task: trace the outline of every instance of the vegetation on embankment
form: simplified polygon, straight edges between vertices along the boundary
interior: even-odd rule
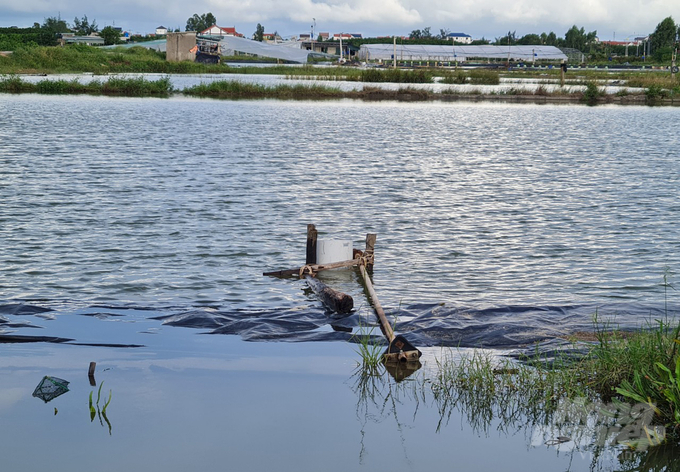
[[[147,96],[164,97],[180,94],[197,97],[224,99],[282,99],[293,100],[354,99],[372,101],[385,100],[408,101],[492,101],[522,103],[586,103],[592,105],[608,103],[627,104],[680,105],[680,95],[666,89],[650,88],[643,93],[604,94],[594,83],[589,83],[585,91],[567,88],[550,91],[541,86],[532,91],[513,88],[484,93],[474,88],[463,92],[453,89],[443,89],[438,92],[408,86],[393,90],[366,86],[356,91],[318,85],[286,84],[271,86],[228,80],[200,84],[180,90],[174,89],[168,76],[155,80],[148,80],[143,77],[128,77],[113,76],[104,81],[95,78],[89,82],[81,83],[78,79],[66,80],[54,80],[44,79],[34,83],[26,81],[17,76],[5,76],[0,79],[0,93],[79,94],[143,97]]]
[[[141,47],[107,49],[81,45],[70,45],[65,47],[30,47],[18,49],[8,56],[0,56],[0,74],[39,74],[84,73],[102,74],[119,73],[175,73],[179,74],[194,73],[217,73],[223,71],[223,66],[217,65],[209,65],[191,62],[169,62],[165,60],[165,54]]]
[[[507,359],[499,361],[480,352],[459,359],[445,358],[439,361],[436,377],[432,381],[432,389],[439,401],[473,394],[472,401],[495,404],[502,409],[509,404],[520,405],[524,415],[550,415],[562,402],[578,400],[595,404],[627,403],[641,405],[652,413],[648,426],[663,425],[668,438],[680,441],[680,340],[678,328],[659,320],[655,329],[632,332],[598,329],[595,334],[596,342],[586,347],[588,353],[576,355],[558,354],[555,358],[543,359],[538,355],[521,363]],[[578,344],[582,350],[585,344]]]
[[[42,80],[36,83],[29,83],[16,76],[0,78],[0,93],[32,93],[56,95],[68,94],[81,95],[103,95],[137,97],[169,97],[174,91],[169,79],[165,77],[155,81],[150,81],[141,77],[135,78],[128,78],[112,77],[105,81],[93,80],[87,83],[80,83],[77,79],[69,80]]]
[[[535,419],[536,414],[544,418],[566,401],[572,405],[581,405],[581,414],[593,411],[592,405],[599,405],[596,409],[620,423],[617,432],[634,434],[628,439],[652,441],[648,445],[658,444],[664,437],[680,442],[680,324],[668,316],[667,290],[672,287],[668,273],[664,274],[665,301],[665,314],[663,318],[652,321],[643,329],[632,331],[621,331],[603,323],[595,313],[593,333],[577,333],[571,336],[574,349],[552,353],[550,357],[537,355],[519,362],[507,359],[499,361],[479,352],[456,361],[446,358],[438,362],[439,369],[431,387],[438,399],[445,402],[454,396],[475,396],[471,401],[497,405],[501,410],[517,404],[519,397],[523,414]],[[660,431],[655,425],[664,427],[663,434],[656,434]],[[626,424],[625,419],[636,424]],[[612,409],[619,412],[613,416]]]
[[[378,100],[434,100],[451,101],[458,100],[528,102],[651,104],[677,104],[680,96],[680,80],[671,78],[670,74],[657,71],[612,73],[600,70],[571,69],[567,72],[568,86],[550,91],[543,85],[531,93],[518,87],[488,92],[473,88],[461,88],[442,89],[438,92],[421,90],[411,87],[390,90],[368,87],[353,91],[343,91],[337,88],[314,85],[284,85],[273,87],[230,82],[196,86],[183,91],[172,89],[168,80],[161,81],[156,86],[137,80],[126,84],[116,77],[82,86],[78,81],[30,84],[20,84],[15,77],[3,78],[2,90],[8,92],[95,94],[113,94],[137,96],[168,96],[174,93],[217,98],[353,99]],[[411,70],[384,68],[330,67],[319,68],[310,66],[294,67],[282,65],[267,67],[229,67],[224,64],[209,65],[190,62],[167,62],[163,53],[139,47],[106,49],[80,45],[62,47],[45,47],[39,46],[20,48],[7,57],[0,55],[0,74],[91,73],[97,75],[110,75],[123,73],[204,74],[264,74],[275,74],[290,78],[333,81],[338,80],[371,83],[425,84],[438,81],[444,84],[497,85],[507,78],[547,80],[554,83],[560,80],[559,71],[554,69],[501,71],[488,69],[464,69],[420,68]],[[616,95],[601,93],[602,80],[612,81],[617,80],[626,87],[642,88],[644,92],[632,93],[625,87]],[[569,88],[575,85],[586,85],[585,93],[581,88]]]

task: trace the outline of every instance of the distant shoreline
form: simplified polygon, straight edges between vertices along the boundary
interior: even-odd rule
[[[342,90],[338,88],[316,85],[286,84],[271,86],[228,80],[222,80],[180,89],[174,88],[167,76],[153,82],[142,77],[132,78],[110,77],[104,81],[96,79],[86,84],[79,83],[77,79],[65,80],[42,80],[36,83],[26,82],[19,75],[0,77],[0,93],[21,94],[28,93],[50,95],[91,95],[168,98],[174,96],[186,96],[229,100],[248,99],[321,100],[352,99],[366,101],[433,102],[492,102],[505,103],[615,105],[680,106],[680,96],[654,96],[646,92],[619,94],[605,94],[596,89],[583,92],[560,91],[550,92],[540,88],[534,92],[518,90],[507,92],[484,93],[473,88],[468,92],[458,92],[451,90],[435,92],[405,85],[395,91],[368,86],[358,90]]]

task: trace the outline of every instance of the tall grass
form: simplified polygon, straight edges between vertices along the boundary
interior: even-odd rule
[[[81,83],[75,79],[70,81],[62,80],[42,80],[34,84],[27,82],[16,76],[8,76],[0,79],[0,92],[9,93],[67,94],[112,95],[138,97],[168,97],[175,91],[168,77],[164,77],[154,81],[147,80],[142,77],[136,78],[128,78],[112,77],[105,81],[93,80],[87,83]]]
[[[360,79],[363,82],[370,82],[379,83],[383,82],[396,83],[432,83],[434,78],[433,72],[425,69],[412,70],[394,69],[393,68],[387,69],[370,68],[361,70]]]
[[[498,85],[500,82],[500,75],[497,71],[485,69],[476,69],[464,70],[460,69],[452,73],[446,73],[441,80],[442,83],[451,84],[466,84],[466,83],[478,85]]]
[[[204,83],[194,86],[186,88],[182,91],[186,95],[216,98],[277,98],[281,99],[304,98],[341,98],[346,95],[339,89],[315,85],[287,85],[269,86],[251,83],[246,83],[238,81],[215,81],[210,83]]]
[[[360,324],[358,332],[352,336],[351,340],[356,346],[355,350],[361,359],[361,366],[365,372],[370,372],[377,373],[379,368],[382,364],[383,351],[385,347],[382,339],[374,336],[375,326],[371,326]]]

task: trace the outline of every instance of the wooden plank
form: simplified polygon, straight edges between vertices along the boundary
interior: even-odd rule
[[[306,264],[316,264],[317,242],[318,232],[313,224],[307,224],[307,232],[306,255]]]
[[[262,273],[265,276],[286,277],[300,275],[301,269],[308,268],[315,272],[332,269],[355,266],[361,264],[362,259],[358,258],[347,261],[344,261],[320,265],[319,264],[307,265],[296,269],[282,270]]]

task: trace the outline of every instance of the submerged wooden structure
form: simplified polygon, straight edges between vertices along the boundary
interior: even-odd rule
[[[423,354],[402,335],[395,335],[394,331],[387,318],[373,286],[369,272],[374,264],[374,250],[376,239],[376,234],[367,234],[365,250],[353,249],[353,259],[323,264],[317,264],[317,241],[318,233],[314,224],[308,224],[307,231],[306,262],[303,266],[293,269],[264,272],[265,276],[305,278],[324,305],[339,313],[348,313],[352,310],[353,304],[349,295],[337,291],[327,286],[314,277],[318,272],[331,269],[357,267],[360,273],[365,286],[380,324],[381,330],[388,342],[388,346],[383,356],[384,364],[407,363],[417,363],[416,370],[419,366],[418,358]]]

